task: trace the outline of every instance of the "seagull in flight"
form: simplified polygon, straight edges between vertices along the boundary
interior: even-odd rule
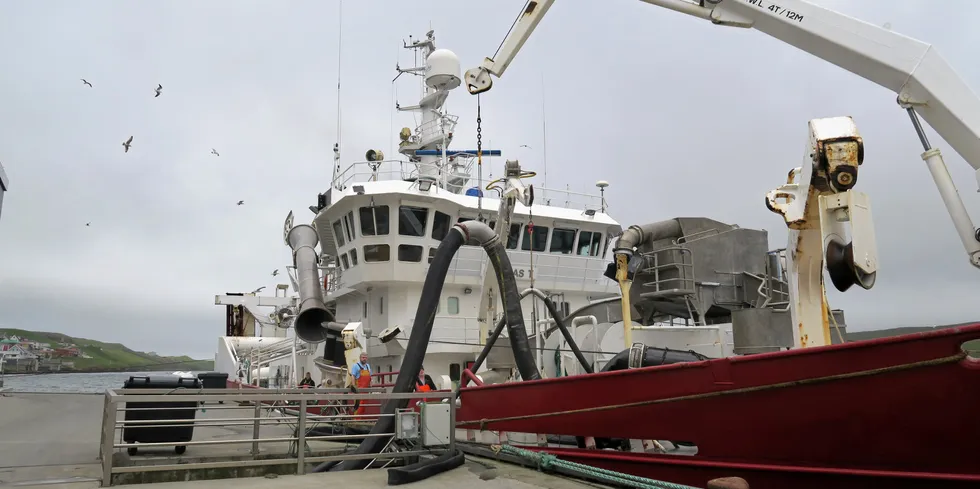
[[[163,90],[162,84],[158,84],[158,86],[155,90],[155,94],[154,98],[159,97],[161,94],[162,88]]]
[[[124,151],[127,154],[131,146],[131,144],[133,140],[133,136],[131,136],[121,145],[125,148]]]
[[[213,147],[211,150],[211,154],[214,154],[216,156],[220,156],[220,155]]]
[[[263,286],[252,291],[251,294],[256,294],[260,292],[267,287]]]
[[[89,227],[91,224],[91,222],[88,222],[84,225],[87,227]]]
[[[236,205],[240,206],[244,204],[244,200],[239,200]]]
[[[518,146],[523,148],[534,149],[532,148],[526,144],[521,144],[523,145]]]
[[[84,83],[82,84],[84,84],[91,88],[93,85],[85,79],[84,78],[80,80]]]
[[[278,269],[275,269],[272,273],[271,275],[274,277],[278,275],[279,272]]]

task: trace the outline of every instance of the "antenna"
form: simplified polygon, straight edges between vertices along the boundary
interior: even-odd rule
[[[550,200],[546,198],[547,192],[547,142],[546,121],[545,98],[545,84],[544,75],[543,71],[541,77],[542,99],[542,131],[543,153],[543,169],[542,192],[542,198],[546,205],[550,205]]]
[[[342,8],[343,0],[339,0],[338,7],[338,47],[337,70],[337,106],[336,104],[337,120],[336,127],[337,133],[336,142],[334,146],[334,156],[335,162],[333,179],[335,180],[340,171],[340,147],[342,135],[341,98],[341,78],[342,56]]]
[[[609,186],[609,182],[602,180],[598,180],[595,185],[599,188],[600,192],[600,199],[601,212],[605,214],[607,206],[604,194],[606,188]]]

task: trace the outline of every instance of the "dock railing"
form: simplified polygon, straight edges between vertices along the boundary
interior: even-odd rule
[[[354,393],[346,389],[108,389],[105,394],[101,441],[102,487],[110,486],[122,474],[140,475],[150,472],[255,468],[295,465],[295,474],[305,474],[308,465],[331,461],[370,460],[369,467],[386,466],[398,460],[408,464],[420,455],[444,453],[455,449],[455,404],[453,391],[398,394],[369,389]],[[368,436],[390,438],[383,453],[359,454],[349,453]],[[383,416],[395,417],[395,429],[387,433],[369,434],[370,427]],[[392,415],[380,415],[380,407],[386,400],[405,399],[409,404]],[[339,427],[342,434],[315,434],[317,430],[335,432]],[[351,435],[349,426],[359,428],[359,432]]]

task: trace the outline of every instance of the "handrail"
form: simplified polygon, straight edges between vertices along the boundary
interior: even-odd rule
[[[426,454],[455,450],[455,403],[449,402],[456,394],[452,391],[436,391],[423,393],[390,393],[373,389],[355,393],[345,389],[189,389],[131,388],[133,389],[106,389],[100,448],[103,487],[112,485],[121,474],[225,468],[247,468],[276,465],[295,464],[297,474],[305,473],[309,464],[330,461],[366,459],[406,459]],[[313,434],[311,430],[324,423],[372,423],[378,419],[381,402],[392,399],[407,399],[410,406],[425,403],[448,406],[449,416],[446,427],[429,424],[421,414],[411,409],[388,415],[414,418],[412,425],[424,430],[437,428],[448,437],[428,439],[420,430],[403,439],[399,433]],[[171,463],[141,463],[136,450],[173,448],[180,454],[189,447],[216,447],[251,444],[253,456],[259,454],[259,444],[289,443],[286,455],[265,459],[241,460],[240,456],[226,456],[224,460],[203,460],[200,454]],[[408,441],[412,447],[407,451],[376,454],[339,453],[335,450],[319,454],[312,451],[309,442],[345,442],[366,436],[387,436]],[[251,436],[232,439],[194,439],[194,427],[227,427],[252,426]],[[128,460],[113,456],[115,452],[124,449],[131,453]],[[350,412],[356,403],[366,408],[367,414]],[[146,442],[123,441],[141,438],[141,430]],[[235,403],[251,402],[249,407],[243,408]],[[171,439],[159,434],[166,428]],[[146,430],[158,430],[151,437]],[[385,372],[380,375],[394,375],[398,372]],[[441,418],[435,417],[433,423],[443,422]],[[175,436],[182,429],[185,436]],[[122,440],[116,441],[118,431]],[[265,425],[266,436],[261,435]]]
[[[418,177],[420,169],[427,169],[434,173],[444,173],[450,177],[462,177],[473,179],[472,171],[474,166],[473,155],[465,154],[455,154],[456,159],[463,158],[466,162],[455,166],[439,163],[415,162],[397,159],[388,159],[380,161],[356,161],[349,164],[332,179],[331,188],[344,190],[358,183],[386,181],[407,181]],[[546,196],[537,200],[535,204],[569,209],[601,211],[602,207],[602,194],[573,191],[568,188],[555,188],[535,185],[536,194]],[[465,181],[463,185],[450,185],[452,193],[462,193],[469,183]]]

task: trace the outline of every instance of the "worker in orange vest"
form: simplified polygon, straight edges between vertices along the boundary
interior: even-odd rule
[[[353,384],[359,389],[371,387],[371,378],[372,370],[370,365],[368,362],[368,353],[362,352],[359,359],[359,362],[354,365],[351,370],[351,375],[353,379]],[[365,408],[363,399],[354,413],[356,415],[360,415],[364,414]]]
[[[420,367],[419,375],[416,380],[416,392],[428,392],[438,390],[434,383],[431,377],[425,374],[424,367]]]

